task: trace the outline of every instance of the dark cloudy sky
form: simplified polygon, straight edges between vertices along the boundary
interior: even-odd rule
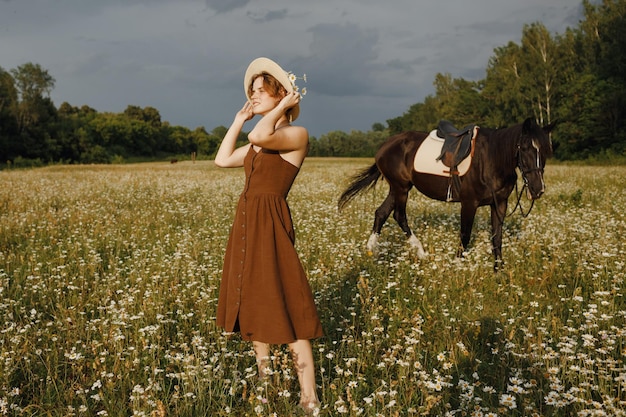
[[[580,0],[169,0],[0,0],[0,66],[7,71],[28,62],[39,64],[57,81],[51,96],[57,106],[66,101],[75,106],[87,105],[101,112],[122,112],[128,105],[151,106],[159,110],[163,120],[193,129],[202,125],[209,131],[220,125],[228,126],[244,102],[243,75],[248,63],[258,56],[270,57],[298,75],[306,73],[308,92],[302,103],[302,113],[297,123],[306,126],[311,134],[318,137],[331,131],[371,130],[372,124],[400,116],[411,106],[434,92],[432,83],[437,72],[472,80],[482,79],[494,49],[511,41],[520,43],[523,25],[541,21],[552,33],[562,34],[567,27],[575,28],[582,17]]]

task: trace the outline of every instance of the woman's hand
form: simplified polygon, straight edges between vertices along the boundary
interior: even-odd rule
[[[301,98],[301,96],[299,92],[295,92],[287,93],[283,98],[280,103],[282,107],[286,110],[285,111],[293,107],[299,103]]]
[[[249,120],[253,118],[254,116],[253,107],[250,101],[246,101],[244,105],[241,110],[238,111],[235,117],[237,118],[241,118],[244,122]]]

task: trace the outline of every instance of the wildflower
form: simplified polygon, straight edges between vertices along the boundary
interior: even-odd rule
[[[509,394],[502,394],[500,398],[500,405],[504,406],[510,409],[514,409],[517,408],[516,401],[515,397]]]
[[[548,368],[548,373],[552,375],[556,375],[559,371],[559,368],[557,367],[552,367]]]
[[[299,94],[301,98],[307,94],[307,90],[305,86],[302,90],[296,83],[297,79],[301,79],[305,82],[307,82],[306,74],[305,74],[301,77],[297,77],[294,73],[290,72],[287,73],[290,82],[292,85],[294,91],[299,93]]]
[[[507,385],[507,391],[517,394],[522,394],[526,393],[526,389],[525,391],[524,388],[518,385]]]
[[[470,385],[469,384],[467,381],[461,379],[460,381],[459,379],[458,385],[461,390],[464,391],[468,389]]]
[[[559,394],[554,391],[550,391],[544,398],[544,400],[547,405],[554,406],[556,405],[558,400],[559,400]]]

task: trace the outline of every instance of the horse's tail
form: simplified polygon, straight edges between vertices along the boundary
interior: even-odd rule
[[[346,204],[363,191],[372,188],[376,184],[382,174],[375,163],[352,177],[352,181],[346,190],[343,192],[338,201],[338,209],[342,210]]]

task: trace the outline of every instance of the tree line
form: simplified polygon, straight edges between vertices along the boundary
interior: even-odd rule
[[[487,65],[485,78],[477,81],[454,78],[448,73],[437,73],[434,80],[435,93],[410,107],[403,115],[386,121],[387,125],[375,123],[370,131],[331,132],[311,140],[310,156],[373,156],[378,148],[390,135],[407,130],[432,130],[442,118],[460,126],[473,123],[490,127],[504,127],[519,123],[529,116],[544,125],[557,120],[558,126],[553,135],[556,158],[561,160],[602,159],[623,159],[626,155],[626,0],[604,0],[597,4],[582,0],[583,18],[576,27],[567,29],[564,34],[551,34],[541,22],[524,25],[520,43],[511,42],[495,49]],[[38,64],[28,63],[8,71],[0,67],[0,164],[27,165],[54,163],[107,163],[195,154],[200,158],[212,158],[227,129],[221,125],[208,133],[203,126],[192,130],[163,121],[157,109],[129,105],[123,113],[101,113],[87,106],[75,107],[64,101],[57,109],[49,96],[55,84],[54,78]],[[243,132],[239,141],[246,143],[246,136]]]
[[[568,28],[564,34],[551,35],[541,23],[525,24],[520,45],[512,42],[495,50],[488,63],[485,79],[478,81],[469,81],[461,78],[455,79],[448,74],[437,74],[434,82],[436,93],[410,108],[403,116],[388,121],[390,133],[412,129],[434,128],[441,117],[462,125],[476,122],[491,127],[502,127],[518,123],[528,116],[534,117],[538,123],[545,125],[557,120],[558,126],[552,138],[557,159],[570,160],[596,158],[623,159],[626,153],[626,0],[603,0],[599,5],[583,0],[584,17],[576,28]]]
[[[121,113],[98,112],[86,105],[75,107],[66,102],[56,108],[49,97],[49,93],[54,87],[55,79],[38,64],[28,63],[6,72],[0,67],[0,163],[31,166],[52,163],[107,163],[130,160],[145,160],[193,153],[213,156],[225,132],[225,128],[219,127],[209,133],[202,127],[191,130],[185,127],[171,125],[162,120],[158,110],[151,107],[142,108],[130,105]]]

